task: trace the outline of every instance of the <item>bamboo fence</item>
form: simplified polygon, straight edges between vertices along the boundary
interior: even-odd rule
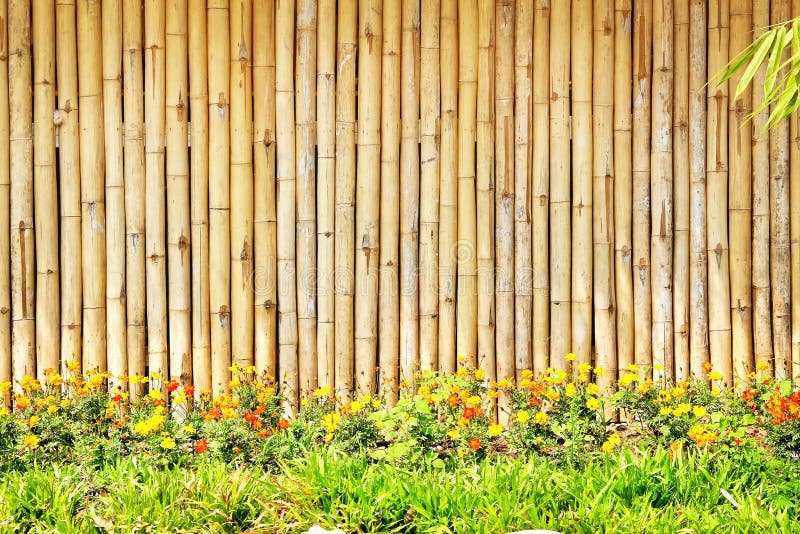
[[[652,366],[654,378],[686,379],[710,361],[729,383],[766,361],[779,377],[800,375],[800,153],[796,117],[765,134],[766,111],[746,120],[763,95],[763,69],[756,74],[754,89],[733,100],[737,77],[722,85],[705,83],[765,27],[800,14],[800,2],[789,0],[338,0],[56,0],[0,0],[0,258],[0,381],[66,368],[68,361],[118,374],[143,375],[153,372],[218,393],[227,391],[232,368],[250,366],[278,377],[292,409],[316,387],[328,385],[344,398],[413,384],[418,370],[481,368],[487,382],[521,377],[524,369],[570,368],[566,356],[604,368],[603,388],[633,363]],[[498,400],[501,420],[507,418],[508,398]]]

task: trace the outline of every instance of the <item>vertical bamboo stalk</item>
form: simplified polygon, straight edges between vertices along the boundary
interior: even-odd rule
[[[83,369],[106,369],[106,227],[104,193],[104,148],[102,68],[101,28],[101,7],[99,3],[79,0],[77,4],[78,70],[81,178],[83,277],[86,282],[83,286]]]
[[[632,210],[633,268],[634,332],[634,361],[638,364],[648,365],[652,364],[650,261],[650,142],[652,34],[652,0],[634,1],[633,41],[634,45],[633,60],[633,105]]]
[[[797,113],[793,113],[790,118],[791,162],[789,191],[790,195],[789,203],[790,221],[791,293],[790,297],[791,318],[791,375],[793,379],[800,378],[800,124],[798,120]],[[792,0],[792,18],[800,17],[800,0]],[[752,356],[750,352],[745,356]]]
[[[254,301],[253,280],[253,207],[252,122],[252,6],[251,0],[234,0],[230,5],[230,51],[230,201],[235,208],[231,212],[230,258],[231,262],[231,351],[233,363],[243,367],[253,364]]]
[[[709,360],[708,273],[706,205],[706,148],[706,107],[707,23],[706,0],[693,0],[690,6],[689,69],[689,116],[690,222],[689,298],[691,303],[690,312],[690,369],[692,375],[702,376],[702,365]]]
[[[275,375],[277,362],[277,306],[276,236],[275,157],[275,123],[276,117],[275,96],[275,0],[255,0],[253,4],[253,64],[252,68],[254,137],[253,142],[254,200],[253,238],[254,270],[254,363],[257,369]]]
[[[212,390],[212,372],[210,346],[209,267],[209,180],[208,93],[206,3],[202,0],[188,0],[188,38],[190,137],[191,141],[190,156],[190,179],[191,257],[191,289],[192,375],[197,396],[204,390]]]
[[[296,93],[296,175],[297,183],[296,198],[297,296],[299,381],[302,395],[316,388],[317,381],[316,332],[316,272],[315,135],[316,110],[315,105],[317,0],[297,0],[296,65],[295,81]]]
[[[764,128],[770,111],[766,109],[752,116],[752,132],[753,136],[752,155],[752,282],[753,350],[755,363],[766,362],[772,364],[773,351],[770,292],[770,157],[769,134]],[[769,0],[753,0],[753,40],[757,39],[765,31],[770,21]],[[764,88],[766,69],[765,65],[756,70],[751,88],[752,100],[751,106],[758,106],[764,99]]]
[[[564,368],[565,364],[564,356],[571,351],[570,266],[571,262],[570,229],[570,129],[569,106],[570,40],[570,2],[553,2],[551,6],[550,77],[551,94],[550,113],[550,261],[551,291],[550,295],[551,317],[550,329],[551,359],[550,363],[553,367]]]
[[[123,63],[124,146],[125,213],[126,225],[126,303],[128,371],[130,375],[144,376],[146,367],[145,213],[145,181],[143,80],[142,2],[138,0],[123,0]],[[61,171],[62,181],[71,173],[67,169],[77,169],[79,162],[71,153],[77,150],[78,138],[66,135],[65,126],[68,120],[68,113],[60,132]],[[64,256],[67,252],[62,244],[62,285],[68,279],[71,285],[80,286],[80,278],[68,275]],[[74,87],[62,85],[59,73],[59,99],[63,88],[70,87],[69,92],[64,96],[63,108],[74,98]],[[65,27],[70,28],[74,19],[72,11],[65,6]],[[63,79],[70,80],[75,68],[71,60]],[[130,391],[133,398],[141,392],[142,386],[131,384]],[[68,305],[65,300],[63,311],[65,324],[69,324],[67,316]],[[65,330],[62,328],[62,360],[64,354]],[[72,59],[75,53],[73,49],[64,52]],[[71,150],[65,153],[67,139]],[[62,220],[62,243],[65,229]],[[62,194],[62,211],[65,198]],[[75,201],[70,197],[70,207]],[[71,337],[75,329],[69,330]]]
[[[383,31],[381,77],[381,144],[380,167],[380,227],[378,315],[379,350],[378,359],[380,369],[381,385],[386,385],[386,392],[389,402],[395,401],[393,392],[397,390],[399,366],[399,289],[398,270],[400,175],[399,170],[400,126],[401,26],[401,1],[386,2],[383,12]]]
[[[374,369],[377,356],[379,228],[381,153],[381,62],[383,34],[382,27],[382,0],[359,0],[359,36],[358,105],[357,162],[355,244],[355,373],[356,390],[361,394],[370,393],[375,389]]]
[[[613,149],[614,95],[614,83],[606,83],[610,71],[613,77],[615,26],[614,0],[605,0],[595,3],[593,22],[593,78],[604,83],[596,83],[593,88],[592,101],[593,131],[593,206],[592,221],[593,243],[593,278],[594,282],[593,297],[595,323],[596,365],[609,371],[597,379],[602,391],[608,391],[614,383],[612,371],[616,366],[616,334],[614,264],[614,153]]]
[[[52,112],[55,100],[54,2],[44,0],[38,0],[33,4],[32,29],[33,46],[34,152],[34,203],[36,246],[36,340],[37,372],[40,379],[44,377],[44,369],[59,369],[59,265],[58,242],[58,208],[56,170],[55,129]]]
[[[169,368],[170,378],[187,384],[192,377],[191,352],[191,227],[188,139],[188,113],[187,106],[189,98],[188,77],[187,0],[168,0],[166,7],[166,59],[170,67],[166,71],[165,89],[166,147],[166,189],[168,206],[167,215],[167,262],[168,272]]]
[[[336,59],[336,0],[319,0],[317,20],[322,22],[317,29],[317,205],[317,251],[318,256],[317,295],[318,317],[317,328],[318,380],[319,386],[334,386],[335,349],[335,334],[334,325],[335,317],[334,288],[335,250],[335,175],[336,153],[336,83],[335,79]]]
[[[613,129],[614,155],[614,198],[613,202],[615,262],[616,332],[617,359],[606,371],[613,381],[618,371],[634,363],[634,325],[632,243],[632,120],[631,108],[632,88],[632,45],[631,36],[633,21],[632,0],[615,0],[614,75]]]
[[[689,295],[690,205],[689,108],[689,36],[690,14],[689,2],[674,2],[673,112],[673,176],[674,188],[673,305],[674,375],[675,380],[684,380],[690,376],[689,330]]]
[[[533,66],[532,59],[533,7],[531,2],[518,1],[515,6],[515,31],[514,35],[515,73],[514,163],[514,241],[515,309],[514,313],[515,327],[515,375],[519,379],[523,370],[531,368],[533,363],[532,352],[532,269],[530,190],[531,123]]]
[[[108,371],[115,376],[128,375],[126,327],[125,252],[126,245],[125,190],[123,159],[122,102],[122,4],[119,0],[102,2],[102,44],[103,100],[105,144],[106,249],[107,264],[106,268],[107,346]]]
[[[571,288],[571,323],[572,350],[577,356],[576,362],[590,362],[592,354],[592,287],[593,259],[592,252],[593,224],[592,152],[593,141],[592,116],[592,2],[588,0],[574,0],[572,11],[572,51],[571,58],[572,80],[571,88],[572,102],[572,207],[571,234],[572,249]]]
[[[419,69],[420,59],[420,0],[403,0],[402,11],[401,74],[401,95],[400,210],[400,307],[399,353],[400,379],[411,380],[419,362],[419,299],[418,282],[420,185],[419,135],[420,77]]]
[[[230,375],[231,357],[230,300],[230,183],[229,176],[230,146],[229,127],[230,123],[229,18],[228,0],[215,0],[207,3],[208,43],[209,144],[208,158],[209,162],[209,255],[210,288],[209,297],[212,383],[213,393],[217,395],[227,389]],[[292,191],[292,214],[294,204]]]
[[[752,172],[751,167],[752,125],[749,119],[751,112],[751,91],[749,87],[739,99],[729,99],[728,137],[729,141],[729,190],[728,223],[730,235],[730,275],[732,346],[732,365],[733,377],[744,380],[753,367],[752,298],[752,283],[751,228],[752,224],[751,193]],[[732,59],[751,42],[752,16],[752,0],[732,0],[730,7],[730,38],[728,59]],[[736,87],[741,77],[737,72],[730,80],[730,87]],[[800,160],[800,149],[796,154]],[[800,161],[796,168],[800,172]]]
[[[440,163],[439,140],[440,116],[440,67],[439,62],[440,0],[427,0],[421,3],[421,9],[420,122],[421,143],[420,152],[420,193],[419,264],[419,350],[420,366],[424,371],[438,368],[438,346],[439,260],[439,177]]]
[[[652,336],[653,364],[663,366],[662,370],[654,370],[654,378],[674,377],[673,302],[672,284],[673,272],[672,258],[673,250],[673,149],[672,145],[673,85],[673,9],[672,0],[654,0],[653,5],[653,54],[651,144],[651,212],[652,320]]]
[[[10,231],[9,220],[10,200],[9,149],[8,50],[8,0],[1,0],[0,5],[0,257],[10,258]],[[11,346],[11,285],[10,260],[5,260],[0,263],[0,382],[10,381],[12,357]],[[9,402],[8,394],[3,401]]]
[[[457,93],[458,67],[457,28],[458,6],[456,0],[441,0],[440,53],[441,111],[440,148],[440,196],[439,225],[439,330],[438,334],[439,370],[446,373],[454,371],[456,362],[456,322],[455,307],[456,289],[457,177]]]
[[[728,83],[723,83],[709,89],[707,97],[708,122],[706,147],[707,153],[707,238],[709,274],[708,279],[710,352],[711,362],[729,383],[731,374],[731,344],[730,291],[728,235],[728,123]],[[715,73],[722,69],[727,62],[729,29],[728,24],[728,4],[726,0],[713,0],[709,2],[708,31],[708,72]]]
[[[340,0],[338,4],[337,31],[336,121],[335,230],[335,271],[334,275],[335,295],[335,387],[345,401],[349,400],[353,386],[354,364],[354,329],[353,320],[355,256],[355,228],[354,224],[355,188],[355,170],[356,164],[355,139],[356,99],[355,95],[357,15],[357,0]]]

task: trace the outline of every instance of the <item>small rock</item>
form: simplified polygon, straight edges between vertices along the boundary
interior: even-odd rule
[[[334,530],[326,530],[317,525],[314,525],[307,531],[302,534],[345,534],[343,531],[338,529]]]

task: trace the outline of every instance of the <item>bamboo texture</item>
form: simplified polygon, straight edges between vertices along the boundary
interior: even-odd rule
[[[0,2],[0,256],[10,258],[10,234],[9,217],[10,201],[9,107],[8,46],[7,18],[8,10],[8,2],[4,0]],[[10,381],[12,376],[11,305],[11,276],[10,261],[2,261],[0,265],[0,381]],[[8,394],[4,400],[9,401]]]

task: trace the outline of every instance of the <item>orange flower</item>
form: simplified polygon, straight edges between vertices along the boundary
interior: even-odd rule
[[[195,443],[194,449],[196,453],[201,454],[207,450],[208,448],[208,443],[206,439],[201,439]]]
[[[710,372],[713,368],[712,364],[709,362],[704,362],[702,365],[703,370],[707,372]]]
[[[195,390],[194,386],[190,384],[184,387],[184,392],[186,395],[187,396],[191,396],[194,394]]]
[[[283,429],[288,429],[290,424],[288,420],[284,418],[283,418],[278,421],[277,425],[278,429],[285,430]]]
[[[466,419],[472,419],[475,415],[475,408],[468,407],[464,409],[463,417]]]
[[[453,393],[448,396],[448,397],[447,401],[450,406],[453,407],[457,406],[460,402],[460,400],[459,396],[454,393]]]
[[[177,381],[175,380],[169,380],[166,385],[166,389],[171,393],[178,389],[179,385]]]
[[[477,450],[480,448],[481,444],[480,440],[477,438],[471,438],[468,442],[468,447],[472,450]]]

